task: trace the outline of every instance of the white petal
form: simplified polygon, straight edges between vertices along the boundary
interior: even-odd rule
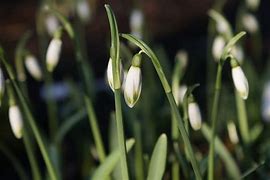
[[[16,138],[20,139],[22,137],[23,129],[23,123],[22,116],[20,110],[17,105],[11,105],[13,106],[9,107],[9,119],[12,130]]]
[[[27,55],[25,60],[25,64],[26,68],[28,71],[32,76],[33,77],[37,80],[41,80],[42,76],[42,72],[38,63],[37,59],[32,55]]]
[[[247,7],[248,7],[252,10],[256,10],[258,7],[260,3],[260,0],[246,0]]]
[[[133,107],[139,98],[141,91],[142,80],[141,79],[141,69],[138,67],[131,66],[127,74],[127,76],[125,82],[124,94],[125,100],[128,106],[131,108]]]
[[[232,70],[232,76],[234,84],[236,89],[239,93],[240,95],[243,99],[247,99],[249,91],[248,81],[247,80],[240,66],[236,66],[238,67],[233,67]]]
[[[259,26],[257,21],[255,17],[251,14],[245,14],[242,18],[244,28],[249,32],[252,33],[254,33],[258,31],[258,26]]]
[[[214,40],[212,48],[212,54],[215,60],[218,61],[220,60],[223,50],[223,49],[225,46],[225,39],[221,36],[217,36]]]
[[[114,91],[113,83],[113,79],[112,64],[112,60],[110,57],[107,67],[107,80],[111,89]]]
[[[141,10],[136,9],[132,11],[130,18],[130,24],[131,34],[132,34],[138,38],[142,38],[142,34],[143,22],[143,18],[144,20],[143,14]]]
[[[217,31],[222,34],[222,33],[226,33],[229,29],[228,24],[224,21],[219,21],[216,25]]]
[[[243,50],[241,46],[237,46],[237,45],[233,47],[231,51],[231,52],[240,64],[242,64],[244,59],[244,55]]]
[[[107,81],[109,85],[112,90],[113,91],[114,91],[113,78],[112,62],[112,61],[111,57],[108,62],[106,74],[107,76]],[[120,74],[121,78],[120,76],[121,83],[123,80],[124,73],[123,71],[123,67],[121,62],[121,58],[120,61]]]
[[[85,22],[89,21],[91,12],[90,11],[89,5],[87,0],[79,0],[77,4],[77,12],[80,19],[84,22]]]
[[[48,47],[47,53],[46,56],[46,62],[48,71],[52,72],[58,63],[61,51],[62,41],[60,39],[54,38],[50,43]]]
[[[188,106],[188,113],[191,126],[193,129],[194,130],[199,130],[201,127],[202,120],[200,110],[197,103],[193,102],[191,103],[189,103]]]
[[[231,142],[235,144],[237,144],[239,142],[239,138],[238,137],[236,128],[234,123],[233,122],[229,122],[227,126],[228,132],[229,137]]]
[[[52,37],[53,35],[58,28],[60,27],[58,19],[53,15],[48,15],[45,20],[45,26],[46,24],[47,31]]]

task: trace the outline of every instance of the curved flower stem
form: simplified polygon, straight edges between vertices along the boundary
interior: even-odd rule
[[[118,141],[120,147],[121,157],[120,156],[121,165],[122,179],[125,180],[129,180],[128,168],[127,161],[127,153],[125,144],[125,140],[123,122],[121,104],[121,91],[120,70],[120,60],[119,56],[120,52],[120,47],[118,31],[117,23],[113,12],[110,6],[109,5],[105,5],[105,7],[109,21],[110,28],[111,34],[111,42],[110,55],[112,59],[113,82],[114,92],[115,104],[116,118]]]
[[[17,94],[21,104],[22,104],[23,111],[25,114],[26,119],[28,122],[32,130],[37,142],[42,155],[44,159],[46,165],[48,169],[49,175],[52,180],[59,180],[58,175],[54,166],[51,158],[49,155],[48,150],[46,147],[44,140],[43,140],[40,132],[35,121],[30,109],[27,103],[27,101],[15,80],[15,76],[10,66],[6,61],[3,54],[3,50],[1,49],[0,55],[0,59],[1,59],[7,71],[9,77],[11,81],[12,86],[14,87],[15,91]]]
[[[218,65],[216,80],[215,85],[215,89],[213,102],[211,116],[211,127],[212,129],[211,134],[210,145],[210,149],[208,159],[208,180],[213,180],[214,178],[214,157],[216,132],[217,116],[218,106],[220,94],[221,85],[222,75],[222,67],[223,65],[221,61]]]
[[[185,145],[187,149],[188,155],[195,174],[195,176],[197,180],[201,180],[202,179],[199,168],[198,164],[194,155],[194,152],[191,144],[186,130],[182,119],[179,112],[175,101],[172,93],[171,88],[166,78],[158,59],[152,50],[142,41],[131,35],[127,34],[123,34],[119,35],[126,39],[138,46],[147,55],[148,55],[152,62],[155,68],[163,87],[170,105],[172,112],[174,115],[178,123],[178,127],[182,137]]]

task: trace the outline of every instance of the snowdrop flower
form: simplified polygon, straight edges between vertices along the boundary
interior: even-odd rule
[[[246,0],[246,3],[247,7],[251,9],[252,10],[256,10],[258,7],[260,3],[260,0]]]
[[[231,53],[237,60],[240,64],[242,64],[244,59],[244,55],[243,50],[241,46],[236,45],[232,48]]]
[[[16,138],[20,139],[22,137],[23,133],[23,120],[21,112],[18,106],[15,104],[16,105],[11,105],[9,108],[9,119],[12,131]]]
[[[4,92],[5,86],[5,82],[3,73],[1,67],[0,68],[0,105],[1,107],[1,102]]]
[[[89,4],[87,0],[79,0],[77,3],[76,9],[77,11],[78,16],[82,22],[88,22],[90,20],[91,16],[91,14]]]
[[[235,124],[231,121],[227,124],[227,128],[230,141],[234,144],[237,144],[239,142],[239,138],[238,137],[236,128]]]
[[[224,46],[225,48],[225,40],[222,36],[218,36],[214,39],[212,49],[212,54],[214,58],[215,61],[216,59],[217,63],[220,59],[223,52]]]
[[[50,43],[47,50],[46,58],[46,62],[47,68],[49,72],[52,72],[57,65],[58,64],[61,51],[62,42],[61,39],[57,38],[53,38]]]
[[[237,61],[235,59],[231,59],[232,72],[232,76],[234,84],[235,87],[238,92],[243,99],[247,99],[249,91],[249,87],[248,82],[244,73],[242,69],[239,65]]]
[[[222,21],[220,21],[216,23],[216,27],[217,31],[221,34],[223,34],[229,31],[229,27],[227,23],[228,22]]]
[[[36,57],[30,54],[28,54],[27,56],[26,54],[25,60],[25,64],[26,68],[32,77],[36,79],[37,80],[41,80],[42,78],[42,72],[37,60]]]
[[[57,30],[58,28],[59,30],[60,25],[58,19],[53,15],[47,15],[46,19],[45,20],[45,24],[47,31],[49,34],[49,35],[53,36],[54,34]]]
[[[132,34],[138,38],[141,39],[142,37],[143,22],[144,20],[142,19],[144,19],[142,11],[137,9],[134,9],[131,14],[130,19],[130,24],[131,34]]]
[[[186,85],[183,85],[179,86],[179,87],[175,93],[174,98],[177,105],[181,104],[182,103],[183,103],[184,96],[187,90],[187,86]]]
[[[258,31],[259,27],[258,23],[256,19],[252,14],[248,13],[247,13],[243,15],[242,20],[243,25],[246,30],[251,33],[256,33]]]
[[[176,58],[181,61],[181,65],[184,70],[187,66],[188,62],[188,56],[187,52],[183,50],[179,50],[176,55]]]
[[[267,122],[270,122],[270,83],[269,80],[265,86],[264,86],[262,98],[262,115],[263,119]]]
[[[135,105],[139,98],[141,93],[142,82],[142,78],[140,65],[141,63],[141,56],[140,54],[136,54],[133,58],[132,63],[132,65],[129,70],[126,77],[124,91],[124,97],[127,104],[131,109],[134,105]]]
[[[201,127],[202,120],[200,110],[198,104],[195,102],[193,101],[188,104],[188,113],[189,119],[191,126],[195,131],[200,129]]]
[[[115,88],[114,89],[113,79],[113,75],[112,64],[112,60],[110,57],[107,67],[107,72],[106,70],[107,77],[107,81],[109,85],[112,90],[113,92]],[[123,74],[124,76],[123,71],[123,67],[121,63],[121,59],[120,61],[120,77],[121,75],[120,79],[122,82],[123,78]]]

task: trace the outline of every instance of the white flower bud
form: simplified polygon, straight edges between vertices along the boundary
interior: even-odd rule
[[[183,69],[187,67],[188,63],[188,55],[186,51],[180,50],[179,50],[176,55],[176,58],[181,61],[181,65]]]
[[[220,21],[219,22],[218,21],[216,25],[217,31],[221,34],[226,33],[229,29],[228,24],[224,21]]]
[[[247,13],[248,14],[244,14],[242,18],[242,22],[245,29],[250,33],[256,33],[258,31],[259,27],[258,23],[255,17],[251,14]]]
[[[234,144],[236,144],[240,141],[239,140],[237,133],[236,127],[234,123],[233,122],[229,122],[227,125],[227,128],[230,141]]]
[[[188,104],[188,113],[189,119],[191,126],[193,129],[194,130],[199,130],[201,127],[202,120],[200,110],[198,104],[196,102],[192,102]]]
[[[246,77],[243,72],[241,67],[240,66],[236,66],[232,68],[232,76],[234,84],[235,87],[238,92],[243,99],[247,99],[249,91],[248,81],[247,81]]]
[[[183,85],[179,86],[179,87],[175,93],[174,98],[177,105],[180,105],[178,104],[183,103],[184,96],[187,90],[187,86],[186,85]]]
[[[216,60],[218,62],[220,60],[223,50],[225,46],[225,40],[222,36],[218,36],[214,39],[212,49],[212,54],[214,58],[214,60]]]
[[[42,72],[37,60],[35,56],[31,55],[27,55],[25,59],[25,64],[26,68],[32,77],[36,79],[37,80],[41,80],[42,78]]]
[[[265,122],[270,122],[270,82],[268,82],[265,86],[263,90],[262,101],[262,114],[263,120],[267,121]]]
[[[244,55],[243,50],[241,46],[236,45],[232,48],[231,53],[237,60],[240,64],[242,64],[244,60]]]
[[[130,24],[131,34],[132,34],[138,38],[141,39],[142,37],[143,21],[144,21],[143,18],[144,20],[143,14],[141,10],[136,9],[132,11],[130,18]]]
[[[1,102],[4,92],[5,86],[5,82],[3,73],[1,67],[0,68],[0,104],[1,106]]]
[[[77,12],[78,16],[82,22],[88,22],[90,20],[91,14],[89,4],[87,0],[79,0],[77,4]]]
[[[113,91],[114,91],[113,80],[113,75],[112,64],[112,60],[110,57],[107,67],[107,72],[106,70],[107,77],[107,81],[109,85],[112,90]],[[121,62],[121,58],[120,60],[120,77],[121,75],[120,79],[122,82],[123,78],[123,74],[124,76],[123,71],[123,67]]]
[[[251,9],[252,10],[256,10],[258,7],[260,3],[260,0],[246,0],[246,3],[247,7]]]
[[[141,71],[140,67],[131,66],[127,74],[126,81],[125,79],[124,97],[127,104],[130,108],[132,108],[138,100],[140,96],[141,92],[142,80]]]
[[[23,120],[21,112],[18,106],[16,105],[11,105],[9,108],[9,119],[12,130],[16,138],[20,139],[22,137],[23,131]]]
[[[109,84],[110,87],[114,92],[113,79],[112,64],[112,59],[110,57],[107,67],[107,81]]]
[[[47,31],[49,35],[53,36],[54,34],[57,30],[58,28],[59,30],[60,25],[58,19],[53,15],[47,15],[46,19],[45,20],[45,24]]]
[[[61,40],[57,38],[53,38],[50,43],[47,50],[46,58],[46,62],[47,68],[49,72],[52,72],[57,65],[59,61],[61,50],[62,42]]]

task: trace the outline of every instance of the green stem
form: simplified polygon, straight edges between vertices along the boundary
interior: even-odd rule
[[[180,179],[180,175],[179,172],[180,171],[179,167],[180,169],[179,164],[176,158],[173,160],[172,169],[172,180],[179,180]]]
[[[210,148],[208,162],[208,180],[213,180],[214,178],[214,159],[215,147],[216,129],[217,119],[218,107],[220,94],[222,75],[222,68],[223,64],[220,62],[218,65],[216,80],[215,85],[215,89],[213,102],[211,116],[211,129],[212,129],[211,133]]]
[[[171,113],[172,118],[171,129],[172,142],[174,143],[177,142],[177,141],[179,137],[179,132],[177,126],[177,120],[173,113]],[[174,155],[173,153],[174,159],[172,163],[172,179],[174,180],[178,180],[180,175],[179,174],[179,162],[177,160],[175,152]]]
[[[105,157],[105,152],[103,143],[100,132],[97,122],[97,120],[96,116],[94,112],[93,105],[89,97],[86,96],[84,97],[87,110],[88,116],[89,121],[90,125],[93,135],[97,150],[98,155],[101,162],[104,162],[106,155]]]
[[[152,50],[142,41],[131,35],[127,34],[121,34],[122,37],[130,41],[135,44],[142,49],[144,53],[149,56],[155,68],[163,87],[165,92],[167,96],[168,101],[169,101],[172,112],[176,118],[178,123],[178,128],[180,132],[188,152],[189,157],[197,180],[201,180],[202,179],[197,161],[196,160],[188,135],[181,117],[177,106],[172,93],[171,88],[166,78],[158,59]]]
[[[5,66],[7,70],[8,75],[15,90],[22,105],[23,110],[25,114],[26,119],[28,122],[33,132],[36,139],[42,155],[44,159],[46,165],[48,169],[49,175],[52,180],[58,180],[58,176],[54,166],[53,165],[52,160],[50,157],[44,141],[43,140],[41,136],[41,134],[39,130],[32,114],[25,98],[16,81],[15,80],[15,76],[10,66],[6,61],[3,56],[3,54],[1,54],[1,59]]]
[[[24,130],[23,135],[23,139],[25,146],[27,155],[29,160],[32,173],[32,176],[34,180],[41,180],[41,176],[40,171],[38,166],[38,162],[35,156],[34,149],[30,140],[29,135],[27,130]]]
[[[49,89],[52,88],[53,82],[52,74],[46,70],[45,71],[45,83],[46,89],[49,94],[48,95],[48,99],[46,101],[47,106],[48,118],[49,134],[52,141],[54,140],[58,128],[57,111],[57,105],[53,97],[52,91]]]
[[[184,124],[182,120],[176,104],[174,100],[173,96],[171,92],[167,92],[169,93],[166,93],[168,100],[170,104],[170,106],[175,116],[178,121],[178,127],[183,139],[185,146],[185,147],[187,150],[188,156],[190,159],[190,161],[194,171],[196,179],[199,180],[201,180],[202,179],[199,168],[198,164],[194,155],[194,152],[192,148],[191,143],[190,143],[188,134],[185,128]]]
[[[115,101],[116,122],[117,126],[118,141],[120,149],[121,155],[120,159],[121,163],[121,167],[122,177],[123,180],[129,180],[128,168],[127,163],[127,153],[125,143],[124,131],[122,115],[121,102],[121,89],[115,89],[114,93]]]
[[[115,103],[116,119],[118,137],[118,141],[120,148],[121,155],[122,155],[120,159],[121,163],[121,165],[122,179],[127,180],[129,180],[127,161],[127,157],[126,152],[127,154],[125,143],[124,131],[122,115],[121,102],[121,85],[120,74],[121,76],[120,69],[120,60],[119,56],[120,52],[120,46],[118,30],[116,19],[114,14],[110,6],[109,5],[105,5],[105,7],[109,21],[111,34],[111,42],[110,55],[112,59],[113,82]]]
[[[250,142],[250,135],[248,123],[247,114],[246,109],[245,100],[242,99],[237,91],[235,89],[235,97],[237,108],[237,112],[238,116],[239,126],[242,139],[243,137],[243,141],[246,145],[247,144]]]

